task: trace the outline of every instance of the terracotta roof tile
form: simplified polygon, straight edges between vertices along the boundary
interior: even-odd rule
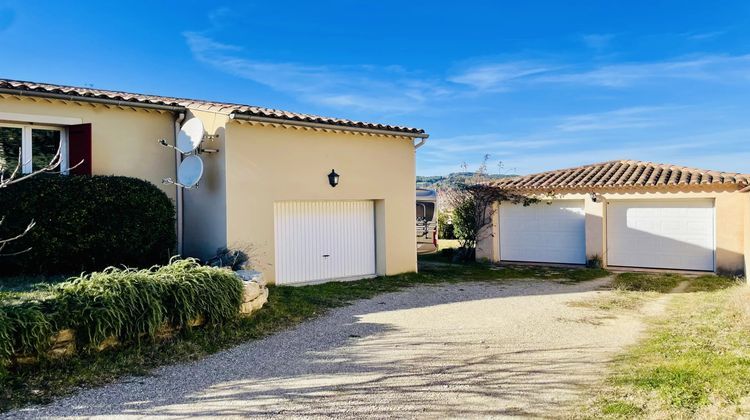
[[[722,185],[736,184],[741,187],[750,186],[750,174],[729,173],[672,165],[630,160],[618,160],[599,163],[577,167],[551,171],[523,176],[507,178],[492,181],[492,185],[517,190],[544,190],[622,188],[707,185],[711,184]]]
[[[0,89],[7,91],[16,91],[20,94],[30,91],[44,93],[65,95],[131,102],[136,106],[136,104],[145,104],[184,107],[218,111],[270,118],[351,127],[418,134],[425,134],[423,129],[392,125],[365,122],[298,113],[255,106],[180,98],[140,94],[89,88],[68,86],[4,79],[0,79]]]

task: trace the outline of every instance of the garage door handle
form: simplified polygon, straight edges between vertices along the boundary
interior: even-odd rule
[[[323,257],[326,258],[330,257],[330,255],[328,254],[324,254]]]

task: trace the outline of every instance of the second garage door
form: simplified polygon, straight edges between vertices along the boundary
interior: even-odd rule
[[[702,200],[659,200],[637,201],[626,200],[609,202],[607,209],[607,253],[608,265],[615,266],[713,271],[714,267],[714,204],[712,198]]]
[[[374,203],[370,201],[300,201],[298,202],[278,202],[274,204],[275,242],[275,268],[277,284],[304,283],[338,279],[367,277],[375,274],[375,232]]]
[[[516,205],[505,203],[500,206],[499,211],[500,235],[500,259],[506,261],[536,262],[553,263],[582,264],[586,263],[585,246],[585,221],[584,204],[582,200],[557,200],[549,204],[545,203],[539,203],[528,206]]]

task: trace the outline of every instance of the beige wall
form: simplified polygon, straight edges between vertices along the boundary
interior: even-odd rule
[[[119,175],[135,177],[146,180],[156,185],[174,200],[176,190],[174,186],[161,184],[161,179],[168,177],[175,178],[175,156],[171,150],[162,147],[156,142],[161,138],[165,138],[172,144],[174,140],[174,114],[167,112],[130,108],[108,107],[100,104],[78,103],[66,101],[3,95],[0,98],[0,113],[8,113],[58,117],[79,118],[83,123],[92,123],[92,173],[102,175]]]
[[[555,199],[585,199],[586,252],[588,258],[598,255],[606,262],[606,202],[612,200],[674,199],[711,198],[715,200],[716,269],[720,272],[736,273],[744,271],[747,264],[750,246],[747,242],[750,237],[750,194],[737,192],[736,187],[730,186],[713,190],[690,188],[679,191],[660,189],[648,191],[634,190],[625,192],[615,190],[598,192],[599,198],[598,203],[593,202],[589,193],[565,192],[555,194]],[[495,251],[499,246],[500,227],[495,227],[498,236],[490,242],[483,245],[481,256],[499,262],[499,251]],[[495,223],[499,226],[499,221],[495,218]]]
[[[231,121],[226,128],[226,152],[227,243],[231,246],[250,246],[259,267],[271,282],[274,278],[274,227],[273,204],[278,201],[295,200],[375,200],[377,253],[376,257],[378,274],[393,274],[416,271],[416,239],[414,233],[415,155],[413,140],[408,138],[385,137],[255,125]],[[340,184],[334,188],[329,185],[327,177],[332,168],[340,175]]]

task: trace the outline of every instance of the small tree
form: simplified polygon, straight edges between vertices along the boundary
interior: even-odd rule
[[[461,261],[474,261],[477,244],[481,241],[492,235],[491,225],[493,216],[497,210],[495,204],[501,202],[509,202],[513,204],[521,204],[525,206],[534,203],[538,199],[531,198],[506,189],[497,187],[490,184],[490,179],[487,175],[487,162],[490,155],[485,155],[483,162],[472,177],[468,178],[465,182],[446,192],[446,197],[449,204],[453,209],[453,218],[454,234],[459,241],[459,249],[453,259]]]

